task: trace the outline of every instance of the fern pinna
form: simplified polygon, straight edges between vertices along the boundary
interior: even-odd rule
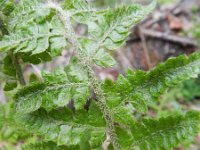
[[[147,117],[139,120],[134,117],[133,111],[144,114],[148,112],[148,106],[156,103],[158,98],[167,88],[175,85],[186,79],[197,76],[200,72],[200,54],[197,52],[189,56],[180,56],[176,58],[172,58],[156,67],[148,72],[127,70],[126,76],[120,75],[115,83],[110,80],[102,81],[98,80],[92,68],[94,64],[101,67],[111,67],[116,64],[110,53],[119,48],[124,44],[131,28],[153,10],[157,1],[153,1],[149,6],[131,5],[127,6],[121,5],[115,8],[99,9],[95,8],[87,2],[83,0],[65,0],[58,4],[49,1],[35,0],[21,0],[17,4],[10,0],[0,0],[0,40],[0,53],[5,56],[1,68],[5,78],[5,91],[15,90],[15,95],[9,103],[1,106],[0,115],[0,127],[3,128],[7,124],[6,129],[11,128],[25,133],[24,138],[34,135],[39,139],[34,142],[28,142],[20,147],[25,150],[70,149],[106,149],[105,140],[108,144],[107,149],[122,149],[127,150],[131,149],[152,150],[156,150],[171,149],[186,140],[193,137],[198,133],[200,125],[200,113],[195,111],[185,112],[155,119]],[[55,56],[59,56],[64,49],[73,49],[73,55],[69,63],[64,70],[57,69],[52,73],[42,71],[42,82],[37,82],[25,83],[21,69],[21,62],[26,63],[38,64],[42,62],[52,60]],[[88,31],[85,36],[77,35],[74,30],[74,23],[78,23],[87,26]]]

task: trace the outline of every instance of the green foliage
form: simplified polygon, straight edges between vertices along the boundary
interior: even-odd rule
[[[127,78],[120,76],[116,84],[111,81],[106,81],[103,88],[107,96],[107,104],[113,115],[116,122],[123,126],[128,126],[132,127],[134,125],[141,124],[135,128],[139,128],[143,123],[135,123],[131,114],[131,110],[128,106],[127,101],[131,104],[139,111],[143,112],[147,111],[148,100],[142,98],[142,94],[137,97],[139,99],[129,99],[127,100],[125,95],[132,94],[131,91],[126,91],[131,88],[135,88],[140,89],[137,87],[142,86],[144,92],[147,88],[146,94],[153,99],[157,98],[165,91],[167,87],[170,87],[190,77],[194,77],[199,71],[198,67],[199,53],[195,53],[188,57],[182,56],[168,60],[166,63],[161,64],[147,73],[140,71],[134,73],[130,69],[127,73]],[[36,133],[39,135],[52,135],[46,131],[47,130],[51,131],[54,126],[59,126],[58,124],[47,127],[48,123],[54,121],[47,121],[37,118],[37,116],[44,118],[50,118],[48,113],[60,114],[62,117],[62,112],[53,112],[60,107],[65,107],[73,98],[75,109],[81,111],[89,97],[85,97],[85,92],[78,93],[82,99],[81,105],[77,105],[76,102],[79,98],[68,97],[68,83],[71,78],[71,84],[78,87],[74,85],[84,83],[79,79],[82,76],[75,76],[77,73],[75,68],[72,69],[74,73],[69,70],[70,66],[67,66],[66,72],[70,71],[68,78],[66,73],[58,71],[53,74],[43,73],[44,83],[31,85],[20,90],[16,95],[16,107],[17,113],[22,114],[20,121],[24,123],[29,131]],[[193,112],[195,124],[190,124],[192,129],[196,132],[192,133],[189,127],[188,128],[188,121],[192,121],[191,115],[183,116],[170,117],[163,122],[161,118],[161,122],[155,121],[154,125],[158,124],[159,128],[166,124],[165,128],[161,128],[160,130],[169,127],[167,123],[173,125],[171,130],[178,131],[178,128],[172,128],[177,125],[179,127],[179,122],[182,126],[182,123],[187,125],[180,133],[173,134],[167,131],[156,135],[156,140],[162,140],[168,143],[166,147],[166,143],[160,147],[159,146],[160,142],[152,144],[147,141],[147,144],[152,147],[157,147],[161,149],[163,148],[168,148],[179,143],[185,139],[184,135],[192,134],[196,133],[199,125],[199,113]],[[58,144],[68,144],[71,146],[69,141],[66,141],[68,134],[62,135],[62,127],[66,127],[65,130],[71,132],[71,127],[65,126],[60,126],[60,131],[61,137],[65,139],[64,141],[60,141],[58,136],[54,142],[58,140]],[[129,140],[125,145],[121,145],[126,148],[132,145],[130,142],[135,141],[135,139]],[[174,139],[177,134],[181,137],[178,141],[170,141],[170,137]],[[36,119],[41,126],[33,125],[33,123],[37,123]],[[133,94],[136,95],[138,91],[133,89],[130,89],[136,93]],[[157,132],[157,128],[153,129],[148,129]],[[167,139],[163,139],[162,135],[165,135]],[[94,113],[92,113],[95,118],[98,117]],[[72,139],[72,146],[79,143],[73,143]],[[81,79],[83,81],[87,81],[87,79]],[[27,113],[31,113],[30,115],[26,116]],[[144,76],[140,76],[142,72]],[[151,85],[147,83],[151,81]],[[64,91],[61,90],[64,86]],[[86,117],[81,116],[81,117],[86,119]],[[147,128],[152,127],[147,125]],[[43,130],[43,125],[46,129]],[[129,84],[135,85],[133,87]],[[46,110],[46,111],[40,109],[42,108]],[[69,117],[66,112],[64,113]],[[87,87],[87,84],[83,85]],[[86,133],[86,130],[82,131]],[[142,132],[141,135],[145,135]],[[151,137],[149,141],[152,141]],[[144,146],[145,141],[142,145]],[[77,81],[73,83],[72,81]],[[153,88],[157,90],[152,90]],[[101,120],[100,118],[96,120]],[[83,132],[78,129],[78,131]],[[181,125],[180,129],[182,129]],[[141,126],[142,130],[144,130]],[[89,131],[87,131],[88,135]],[[122,131],[119,132],[126,132]]]
[[[34,133],[43,137],[45,141],[53,141],[57,143],[59,145],[65,145],[70,147],[73,146],[81,146],[79,147],[85,146],[88,148],[92,148],[99,147],[103,141],[105,134],[105,123],[102,117],[102,115],[98,109],[95,105],[96,104],[92,104],[89,111],[83,110],[78,110],[74,113],[67,108],[62,108],[48,112],[42,109],[39,110],[29,114],[25,114],[23,115],[19,114],[16,118],[19,124],[25,128],[29,133]]]
[[[0,0],[0,9],[1,15],[8,15],[13,11],[14,7],[14,1],[12,0]]]
[[[92,59],[95,64],[102,67],[111,67],[115,65],[116,63],[116,62],[113,58],[108,52],[104,51],[104,49],[99,49],[98,46],[95,42],[95,41],[88,39],[82,38],[84,39],[79,39],[79,40],[81,44],[81,49],[84,50],[85,55],[89,58],[87,59]]]
[[[32,144],[27,144],[22,147],[22,150],[55,150],[53,149],[60,150],[64,150],[68,149],[71,150],[68,148],[63,146],[59,146],[59,148],[55,143],[51,142],[40,142],[36,143],[33,144],[31,143]]]
[[[129,31],[131,27],[143,19],[155,6],[155,1],[153,1],[150,5],[146,7],[147,8],[138,5],[122,6],[120,6],[114,9],[109,9],[101,14],[97,16],[97,18],[96,22],[89,22],[88,24],[89,32],[96,41],[98,45],[106,49],[111,50],[115,50],[120,47],[124,44],[125,40],[129,34]]]
[[[199,59],[200,57],[200,53],[197,52],[189,56],[180,56],[176,58],[171,58],[167,61],[164,63],[159,64],[158,66],[151,70],[147,72],[141,71],[140,70],[135,72],[129,69],[127,72],[126,77],[120,76],[119,77],[116,83],[112,85],[108,88],[108,92],[110,92],[110,88],[111,89],[117,89],[112,92],[117,93],[121,100],[117,103],[121,104],[122,101],[125,104],[129,103],[133,105],[134,108],[143,113],[147,111],[147,106],[152,104],[156,102],[160,95],[162,95],[165,90],[169,87],[171,87],[178,84],[179,83],[192,77],[197,77],[197,76],[200,72],[199,67],[200,69],[200,63]],[[117,87],[113,88],[113,86]]]
[[[124,129],[120,128],[117,130],[119,133],[119,142],[126,147],[126,149],[130,149],[134,147],[143,150],[148,150],[146,149],[153,150],[158,149],[167,150],[171,149],[174,146],[179,144],[184,141],[184,140],[194,136],[199,131],[200,125],[199,127],[200,121],[200,115],[198,112],[190,111],[185,114],[166,117],[167,118],[161,118],[157,120],[153,119],[146,119],[141,122],[142,123],[137,123],[131,126],[130,129],[125,132]]]
[[[4,87],[4,91],[8,91],[12,90],[17,87],[16,71],[14,66],[13,63],[12,59],[12,55],[8,55],[10,54],[6,55],[3,61],[3,68],[2,70],[5,75],[7,75],[8,78]]]
[[[15,53],[22,53],[23,55],[22,57],[24,61],[27,61],[33,63],[40,63],[41,60],[47,61],[51,60],[51,58],[61,54],[62,49],[66,47],[67,42],[65,38],[65,30],[62,23],[55,14],[53,10],[47,7],[37,3],[36,1],[31,1],[25,0],[19,4],[12,13],[12,20],[8,23],[8,27],[10,34],[4,37],[0,43],[0,51],[6,51],[11,50]]]
[[[34,77],[29,84],[22,87],[17,91],[13,99],[13,104],[10,108],[12,116],[5,120],[5,114],[6,106],[2,106],[0,113],[0,127],[4,128],[7,120],[13,123],[17,130],[26,133],[29,138],[33,135],[39,138],[32,142],[27,142],[21,149],[40,149],[44,150],[53,149],[79,149],[83,150],[94,149],[102,149],[102,145],[105,140],[110,138],[110,147],[127,150],[137,148],[142,150],[149,149],[156,150],[170,149],[188,139],[194,137],[199,130],[200,120],[200,113],[193,111],[181,114],[171,115],[165,118],[153,119],[150,118],[140,121],[133,116],[133,111],[147,113],[149,105],[157,101],[158,97],[169,87],[173,86],[191,77],[197,77],[200,71],[200,53],[195,53],[189,56],[179,56],[159,65],[149,72],[128,70],[125,77],[120,75],[116,83],[107,79],[105,82],[98,81],[92,69],[93,64],[103,67],[112,67],[116,63],[110,54],[112,50],[120,48],[125,42],[131,28],[155,8],[156,0],[146,7],[138,5],[118,6],[114,9],[110,8],[103,10],[94,8],[84,0],[65,0],[61,5],[34,0],[21,0],[10,14],[8,18],[8,23],[6,27],[8,34],[4,34],[0,43],[0,51],[10,53],[16,55],[25,62],[35,63],[36,64],[42,61],[48,61],[57,56],[68,46],[74,50],[74,54],[69,63],[64,70],[60,69],[56,69],[52,74],[43,70],[42,75],[43,81],[39,82]],[[4,68],[3,73],[15,79],[23,78],[16,73],[20,71],[14,66],[13,59],[9,54],[4,58]],[[88,27],[88,31],[86,35],[81,37],[75,34],[73,28],[74,22],[86,25]],[[5,90],[12,90],[14,87],[11,83],[6,86]]]
[[[9,19],[8,18],[10,17],[8,17],[13,10],[14,8],[14,4],[13,0],[0,0],[0,40],[1,40],[4,34],[8,34],[8,32],[6,28],[6,24],[7,24]]]
[[[58,70],[53,74],[52,74],[45,72],[43,73],[44,83],[34,83],[31,85],[22,89],[17,93],[15,97],[16,109],[18,113],[22,113],[24,114],[32,112],[40,108],[43,108],[49,111],[56,108],[65,106],[72,100],[74,100],[74,104],[77,109],[83,108],[86,102],[90,95],[89,90],[87,85],[87,81],[81,81],[78,77],[74,79],[73,79],[70,75],[68,80],[67,74],[64,71],[62,72]],[[75,71],[75,69],[72,70]]]
[[[26,131],[22,129],[24,128],[20,128],[15,121],[15,112],[13,108],[13,104],[12,103],[8,103],[4,105],[0,105],[0,141],[10,142],[10,143],[14,145],[15,144],[20,140],[23,140],[29,136],[28,133],[24,132]],[[8,144],[7,146],[9,146]]]
[[[184,81],[183,83],[177,86],[172,88],[173,89],[170,89],[168,93],[164,94],[164,98],[167,99],[168,99],[168,101],[178,100],[191,101],[200,96],[200,87],[199,78],[197,79],[192,79]]]

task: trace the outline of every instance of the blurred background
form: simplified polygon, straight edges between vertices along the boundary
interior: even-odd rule
[[[199,49],[200,43],[200,0],[158,0],[158,5],[154,12],[139,24],[133,28],[129,37],[124,47],[112,54],[118,63],[115,67],[106,69],[95,67],[93,67],[98,77],[102,80],[109,78],[115,81],[119,73],[124,74],[127,68],[130,68],[134,70],[142,69],[147,71],[149,70],[159,63],[162,62],[171,57],[175,57],[182,54],[188,55]],[[161,96],[160,101],[157,105],[151,106],[148,116],[155,117],[165,116],[173,111],[180,112],[180,111],[192,109],[200,111],[200,78],[188,80],[177,86],[169,90]],[[69,51],[64,51],[61,57],[58,57],[51,62],[44,63],[38,66],[29,64],[24,64],[23,69],[24,74],[27,81],[31,78],[40,78],[42,69],[51,71],[55,68],[63,67],[67,65],[71,54]],[[131,3],[140,3],[144,5],[148,4],[151,0],[87,0],[94,5],[102,8],[110,6],[113,7],[121,3],[126,3],[127,5]],[[181,145],[174,150],[200,150],[200,133],[195,139]],[[0,103],[5,103],[13,95],[8,92],[4,93],[2,91],[3,83],[0,79]],[[18,144],[15,139],[16,138],[11,131],[0,131],[5,135],[0,135],[8,138],[11,144]],[[83,26],[78,24],[76,27],[77,34],[84,34],[87,29]],[[0,150],[1,148],[4,143],[0,141]],[[0,54],[0,61],[2,56]],[[5,97],[6,94],[7,100]]]

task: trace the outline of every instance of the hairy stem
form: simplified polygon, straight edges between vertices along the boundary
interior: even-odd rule
[[[117,140],[117,136],[115,132],[114,126],[114,122],[112,118],[112,116],[106,104],[106,99],[101,87],[101,83],[97,78],[91,66],[92,62],[89,61],[84,59],[84,54],[78,53],[77,52],[76,56],[80,61],[83,68],[87,70],[89,78],[89,85],[91,90],[93,90],[96,96],[97,102],[97,104],[101,110],[106,121],[107,128],[107,132],[110,137],[112,143],[115,150],[119,149],[119,145]]]
[[[24,78],[23,73],[19,62],[19,58],[18,55],[13,54],[12,50],[11,52],[10,50],[9,54],[12,60],[12,62],[15,67],[16,72],[17,76],[18,79],[20,84],[23,85],[25,85],[26,84]],[[8,35],[9,33],[9,32],[6,27],[2,19],[0,17],[0,28],[3,34],[4,35]]]
[[[19,58],[17,54],[13,54],[13,52],[10,52],[10,55],[12,59],[12,62],[15,68],[18,80],[21,85],[26,85],[26,84],[23,74],[21,66],[19,62]]]
[[[66,38],[71,42],[75,52],[75,56],[79,59],[80,63],[85,70],[87,70],[89,78],[89,85],[91,90],[93,90],[96,95],[97,99],[97,103],[102,112],[104,117],[106,121],[107,128],[107,132],[110,137],[112,143],[115,150],[119,149],[119,145],[117,139],[117,137],[115,131],[114,124],[111,113],[110,114],[109,110],[106,105],[106,99],[102,90],[100,81],[97,78],[92,68],[92,62],[89,60],[85,58],[87,58],[81,49],[81,47],[77,39],[77,37],[71,24],[70,23],[70,14],[62,9],[62,8],[54,4],[50,3],[49,6],[50,7],[54,9],[59,12],[60,17],[63,21],[64,22],[67,33],[66,34]]]

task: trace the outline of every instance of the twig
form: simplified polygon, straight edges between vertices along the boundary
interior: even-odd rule
[[[121,49],[120,51],[118,51],[116,52],[118,61],[121,62],[121,66],[119,66],[123,69],[124,68],[128,69],[126,68],[129,67],[133,70],[136,70],[136,67],[132,65],[130,61],[127,57],[122,51]],[[124,69],[122,73],[125,73],[126,69],[125,71]]]
[[[145,35],[143,31],[144,31],[144,28],[143,27],[139,27],[139,34],[142,42],[144,54],[145,60],[145,67],[146,65],[145,69],[148,70],[152,67],[151,60],[150,62],[148,47],[147,47]]]
[[[144,29],[143,27],[142,31],[144,35],[149,36],[154,38],[158,38],[163,40],[167,40],[167,41],[181,44],[185,46],[191,45],[189,46],[195,46],[195,47],[197,46],[197,42],[194,39],[186,37],[174,35],[170,35],[165,33],[160,32],[148,29]]]

